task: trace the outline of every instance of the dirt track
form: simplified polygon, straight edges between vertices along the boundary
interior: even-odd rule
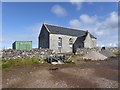
[[[94,62],[86,61],[80,62],[80,64],[58,65],[54,66],[50,65],[44,65],[46,64],[40,65],[27,65],[14,67],[7,69],[5,69],[4,68],[2,77],[3,81],[3,88],[117,88],[118,86],[118,60],[116,59],[111,59],[113,60],[103,61]],[[50,68],[54,68],[52,67],[58,67],[58,70],[50,70]]]

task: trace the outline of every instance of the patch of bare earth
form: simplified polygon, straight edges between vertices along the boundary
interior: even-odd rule
[[[67,85],[68,88],[93,88],[97,87],[97,84],[95,83],[93,83],[87,79],[82,76],[77,76],[73,74],[64,72],[62,71],[51,71],[51,75],[52,74],[54,79],[52,80],[57,80],[59,83],[59,79],[60,80],[64,81]],[[67,68],[66,70],[68,70]]]
[[[57,65],[53,66],[48,64],[32,65],[28,65],[18,66],[6,69],[3,69],[2,76],[2,81],[3,88],[117,88],[118,86],[118,60],[116,60],[112,59],[114,60],[101,61],[97,61],[93,62],[89,61],[82,63],[84,62],[77,64],[71,64]]]
[[[75,77],[79,77],[83,79],[87,80],[86,84],[81,86],[81,83],[79,83],[79,85],[81,88],[86,87],[93,88],[91,87],[96,88],[96,87],[101,88],[107,88],[105,87],[110,88],[117,88],[118,86],[118,81],[111,80],[109,79],[105,79],[107,78],[105,77],[110,78],[106,76],[108,75],[104,74],[105,73],[98,70],[97,71],[99,71],[99,73],[102,73],[103,73],[104,76],[100,75],[99,76],[95,74],[98,74],[98,73],[96,73],[96,70],[97,69],[89,68],[81,69],[77,68],[73,70],[72,68],[67,68],[69,69],[62,69],[61,72],[64,72],[70,75],[71,74],[75,76]],[[116,77],[116,76],[117,75],[113,76]],[[81,79],[77,79],[79,80]],[[78,81],[80,82],[82,81]]]
[[[52,88],[50,87],[55,88],[57,88],[66,87],[66,83],[65,85],[63,81],[56,82],[53,80],[52,80],[51,76],[52,78],[52,73],[51,75],[48,69],[49,67],[46,65],[41,65],[43,66],[37,65],[27,65],[23,67],[17,67],[4,70],[3,71],[3,88]]]

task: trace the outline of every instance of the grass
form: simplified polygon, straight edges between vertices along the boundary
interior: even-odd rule
[[[0,71],[2,68],[2,60],[0,60]]]
[[[72,57],[74,57],[72,58],[79,57],[83,56],[83,54],[76,54],[74,55],[73,53]]]
[[[70,64],[74,64],[76,63],[71,60],[67,60],[69,61],[66,61],[66,63]]]
[[[3,70],[5,68],[14,67],[12,66],[24,65],[35,64],[46,63],[41,59],[40,59],[37,57],[33,57],[31,58],[20,58],[8,60],[2,60],[2,66]]]
[[[10,67],[23,65],[36,64],[46,63],[47,61],[44,60],[37,57],[34,57],[30,58],[21,58],[6,60],[2,60],[2,62],[0,64],[0,68],[4,68],[2,69],[6,68],[9,68]],[[69,54],[70,57],[71,55],[71,59],[66,62],[66,63],[71,64],[73,64],[76,63],[71,60],[74,58],[76,58],[82,56],[82,54],[74,54],[76,55],[72,54]]]
[[[112,52],[116,55],[120,55],[120,52]]]
[[[81,58],[79,57],[83,56],[83,54],[70,54],[72,55],[68,55],[70,56],[69,60],[76,59],[77,58]]]

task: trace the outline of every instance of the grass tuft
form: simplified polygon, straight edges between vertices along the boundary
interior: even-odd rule
[[[37,58],[39,57],[33,57],[31,58],[20,58],[7,60],[2,60],[2,68],[5,69],[3,68],[8,68],[13,66],[24,65],[35,64],[39,64],[44,63],[44,60],[42,59]]]
[[[74,64],[76,63],[71,60],[67,60],[69,61],[66,61],[66,63],[70,64]]]
[[[120,55],[120,52],[113,52],[113,54],[118,55]]]
[[[75,57],[73,58],[78,57],[80,57],[84,55],[82,54],[76,54],[74,55],[73,53],[72,57]]]

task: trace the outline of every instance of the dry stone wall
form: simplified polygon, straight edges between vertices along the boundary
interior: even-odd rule
[[[45,59],[49,57],[51,54],[55,54],[55,52],[53,50],[49,49],[39,49],[25,50],[20,50],[6,49],[8,50],[4,50],[0,51],[0,58],[2,55],[2,58],[0,59],[4,60],[2,59],[6,60],[20,58],[24,58],[28,57],[31,58],[35,56]],[[86,54],[92,51],[101,51],[101,48],[78,48],[76,54]],[[115,48],[107,48],[105,49],[111,52],[118,52],[118,48],[117,47]]]
[[[35,56],[39,57],[44,59],[48,57],[47,56],[53,53],[53,50],[47,49],[39,49],[25,50],[20,50],[6,49],[8,50],[3,50],[2,53],[2,59],[8,60],[11,59],[22,58],[26,58],[27,57],[31,58]]]
[[[101,48],[99,47],[95,47],[97,48],[79,48],[76,50],[76,54],[86,54],[92,51],[96,51],[97,52],[101,51]],[[112,47],[110,48],[104,48],[107,50],[111,52],[118,52],[118,48],[116,47]]]

